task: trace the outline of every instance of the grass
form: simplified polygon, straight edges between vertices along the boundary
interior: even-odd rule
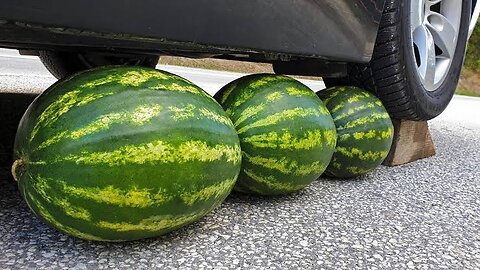
[[[480,97],[480,93],[473,91],[470,90],[462,87],[457,87],[455,94],[460,95],[475,97]]]

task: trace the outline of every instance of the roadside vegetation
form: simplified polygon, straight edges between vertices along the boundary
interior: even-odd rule
[[[190,67],[208,69],[234,72],[249,73],[272,73],[273,71],[270,64],[260,63],[255,63],[216,59],[193,59],[181,57],[167,56],[162,56],[159,62],[160,64],[169,65],[173,65]],[[477,26],[474,31],[470,40],[469,43],[466,55],[464,68],[462,72],[459,84],[456,93],[461,95],[474,96],[480,97],[480,27]]]
[[[468,45],[464,66],[457,91],[457,94],[480,97],[480,29],[478,22],[477,25],[473,32]]]

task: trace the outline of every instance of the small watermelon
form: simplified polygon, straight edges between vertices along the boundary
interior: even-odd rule
[[[331,162],[326,171],[326,175],[341,178],[349,178],[359,176],[367,173],[373,170],[381,164],[388,154],[392,143],[393,135],[393,125],[388,113],[382,104],[380,100],[371,93],[357,87],[335,87],[317,92],[318,95],[327,107],[331,114],[336,125],[338,137],[336,149]]]
[[[108,67],[87,71],[65,79],[53,85],[33,102],[21,120],[16,137],[15,152],[16,160],[12,168],[12,172],[29,207],[49,224],[62,232],[84,239],[104,241],[122,241],[158,236],[197,220],[208,213],[222,202],[232,189],[240,170],[241,156],[239,140],[232,123],[218,103],[201,89],[185,79],[169,73],[147,68],[133,67]]]
[[[303,188],[319,177],[325,170],[333,154],[337,138],[334,124],[328,111],[319,98],[306,86],[290,77],[284,76],[264,74],[256,74],[243,77],[232,82],[221,89],[215,96],[230,117],[239,135],[242,151],[242,170],[234,190],[241,192],[263,195],[278,195],[294,192]]]

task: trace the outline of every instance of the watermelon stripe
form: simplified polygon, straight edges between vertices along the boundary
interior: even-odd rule
[[[347,99],[346,98],[346,103],[351,104],[353,104],[360,101],[371,98],[371,94],[367,93],[356,93],[358,94],[349,95]]]
[[[358,126],[364,125],[366,124],[375,122],[380,119],[390,119],[388,113],[373,113],[368,116],[356,119],[348,122],[344,125],[337,128],[338,131],[340,131],[351,128],[355,128]]]
[[[140,189],[133,187],[127,190],[116,188],[111,185],[102,188],[96,187],[87,187],[85,188],[68,185],[63,181],[59,181],[63,188],[63,191],[66,196],[74,196],[86,199],[92,200],[98,203],[105,203],[122,207],[127,207],[145,208],[156,205],[160,205],[172,199],[172,195],[161,189],[156,192],[152,193],[150,189]]]
[[[255,93],[253,89],[245,89],[240,96],[236,99],[231,108],[233,109],[239,107],[243,104],[248,101],[253,97]]]
[[[267,101],[256,106],[247,107],[241,114],[239,118],[234,122],[234,126],[237,127],[242,123],[247,120],[261,112],[266,108],[267,104]],[[232,116],[232,110],[227,110],[227,115]]]
[[[272,102],[274,102],[280,100],[283,96],[283,94],[279,91],[275,92],[273,92],[269,94],[266,96],[266,100],[271,103]]]
[[[48,147],[58,142],[67,137],[69,137],[69,135],[67,131],[63,131],[59,133],[58,133],[55,135],[44,141],[35,149],[32,151],[37,151]]]
[[[114,230],[118,232],[140,231],[151,232],[168,231],[174,229],[192,222],[202,217],[208,213],[213,209],[210,208],[208,209],[183,215],[164,215],[152,216],[142,220],[138,223],[118,222],[100,221],[96,223],[99,228]]]
[[[324,130],[322,134],[323,140],[328,147],[335,147],[337,142],[337,134],[336,130],[332,130],[334,129],[330,130]]]
[[[364,168],[357,166],[346,166],[346,167],[342,169],[342,164],[339,162],[338,157],[334,157],[332,160],[331,164],[328,166],[330,166],[336,169],[336,170],[332,172],[332,170],[327,170],[327,174],[334,175],[332,176],[343,177],[341,176],[345,173],[342,173],[342,175],[336,175],[335,173],[337,172],[344,171],[344,170],[348,172],[353,175],[362,175],[367,173],[371,171],[373,169],[369,166]],[[349,162],[344,160],[341,161],[348,163],[353,163],[357,160],[351,159]]]
[[[83,84],[79,87],[80,89],[89,88],[96,88],[103,85],[111,83],[117,83],[121,85],[126,87],[133,86],[139,86],[143,84],[152,79],[163,80],[167,80],[174,79],[170,74],[166,73],[159,73],[152,70],[129,70],[125,72],[118,72],[87,82]]]
[[[168,109],[171,114],[174,120],[185,120],[200,119],[199,116],[202,116],[208,119],[228,126],[233,128],[233,124],[229,118],[221,115],[206,108],[198,108],[192,104],[187,105],[182,107],[174,106],[169,106]]]
[[[112,124],[126,123],[131,124],[135,126],[139,126],[144,124],[148,122],[153,118],[159,115],[162,108],[160,105],[155,104],[147,106],[140,106],[136,108],[133,112],[113,113],[104,115],[99,117],[96,121],[90,124],[83,128],[73,131],[69,137],[72,139],[78,139],[84,136],[104,130],[108,129]]]
[[[333,107],[330,111],[332,115],[335,114],[336,116],[337,111],[341,110],[343,111],[345,107],[346,104],[349,104],[349,108],[351,105],[353,108],[360,107],[362,107],[357,105],[360,104],[367,104],[372,101],[375,101],[368,92],[366,95],[365,93],[360,93],[362,94],[356,94],[352,96],[348,96],[347,100],[341,99],[341,100],[339,99],[344,97],[343,96],[339,96],[335,99],[335,103],[339,102],[338,103],[337,105]],[[376,103],[372,103],[373,107]]]
[[[183,107],[171,106],[168,107],[168,109],[172,114],[172,118],[175,120],[185,120],[190,118],[194,118],[196,116],[194,111],[196,108],[194,105],[190,104],[187,105]]]
[[[310,89],[306,89],[309,91],[305,91],[306,85],[304,89],[300,89],[296,87],[287,87],[286,89],[287,93],[291,96],[316,96],[316,94],[312,91]]]
[[[141,189],[134,187],[127,189],[116,188],[111,185],[102,188],[96,187],[80,187],[68,185],[65,181],[45,178],[37,174],[34,186],[37,193],[47,201],[61,207],[68,215],[72,217],[86,220],[90,220],[91,215],[87,210],[72,206],[68,202],[64,197],[72,196],[89,200],[99,203],[105,203],[122,207],[147,208],[153,206],[158,206],[175,199],[171,192],[162,189],[152,193],[152,189]],[[191,206],[196,202],[208,200],[212,198],[217,198],[229,192],[236,180],[236,176],[232,178],[228,178],[216,184],[207,186],[198,190],[193,189],[187,192],[180,193],[180,197],[186,205]],[[54,196],[52,187],[47,183],[54,182],[61,186],[62,198],[58,198]]]
[[[245,110],[241,111],[237,111],[237,113],[241,116],[235,121],[234,126],[237,127],[245,121],[250,119],[254,116],[261,112],[266,108],[268,104],[270,104],[275,101],[280,99],[284,96],[280,95],[269,96],[270,98],[267,97],[267,100],[264,102],[259,104],[259,105],[248,107]],[[227,113],[227,115],[231,116],[231,110],[229,110],[230,114]],[[279,92],[274,92],[277,93]]]
[[[151,69],[146,69],[142,70],[130,70],[118,72],[112,75],[108,75],[83,84],[79,88],[79,90],[98,87],[106,84],[113,83],[126,87],[139,87],[153,80],[158,84],[151,86],[147,89],[158,90],[166,90],[186,93],[187,92],[212,98],[198,87],[191,83],[190,81],[167,72],[161,72]]]
[[[103,94],[95,93],[87,94],[83,96],[79,96],[79,100],[76,104],[75,106],[80,107],[85,105],[89,103],[114,94],[114,92],[108,92],[106,93],[101,93]],[[65,113],[67,112],[69,111],[65,111]]]
[[[73,106],[82,106],[107,96],[111,96],[115,92],[101,93],[92,93],[82,96],[80,96],[84,89],[91,89],[106,84],[112,83],[119,84],[126,87],[137,87],[153,79],[161,80],[157,85],[147,87],[148,89],[157,90],[164,90],[201,95],[214,101],[212,97],[199,88],[188,81],[175,75],[164,72],[162,73],[155,70],[136,70],[132,71],[122,72],[87,82],[79,86],[77,90],[70,91],[54,101],[42,112],[37,121],[31,134],[30,141],[32,141],[41,127],[47,127],[54,123],[61,116],[68,112]],[[179,80],[184,83],[179,84]]]
[[[329,105],[332,99],[333,99],[342,94],[346,91],[346,88],[344,87],[334,87],[335,91],[330,91],[329,89],[321,91],[318,92],[317,95],[321,96],[322,101],[327,107],[331,107]]]
[[[225,195],[229,193],[233,186],[236,181],[237,177],[235,177],[224,180],[216,184],[208,186],[198,191],[185,192],[180,195],[185,204],[190,206],[199,201],[203,201],[208,200],[212,198],[218,198]]]
[[[392,128],[388,128],[385,130],[378,130],[360,131],[358,132],[341,134],[338,139],[343,142],[348,140],[352,138],[356,140],[366,140],[370,139],[379,140],[383,140],[390,139],[393,135],[393,130]]]
[[[160,114],[161,106],[156,104],[148,106],[140,106],[130,112],[111,113],[100,116],[93,122],[82,128],[72,131],[69,135],[65,130],[59,133],[41,143],[36,150],[40,150],[58,142],[63,139],[71,139],[76,140],[81,138],[84,136],[107,130],[114,124],[130,124],[136,126],[144,124]]]
[[[114,94],[113,92],[94,94],[88,95],[85,97],[81,97],[78,95],[82,92],[80,90],[76,90],[67,93],[61,96],[50,104],[40,115],[31,133],[30,142],[32,142],[41,127],[47,127],[51,125],[63,115],[69,111],[72,107],[77,106],[83,106],[91,102]]]
[[[196,95],[200,95],[208,98],[213,100],[213,98],[209,95],[199,88],[193,85],[184,85],[179,84],[176,82],[166,83],[162,82],[155,86],[148,87],[148,89],[157,90],[165,90],[178,92],[195,94]]]
[[[388,155],[388,151],[369,151],[365,152],[359,149],[354,147],[350,148],[342,147],[337,147],[335,153],[338,153],[350,158],[357,158],[361,160],[367,161],[369,160],[374,161],[378,160],[383,159]]]
[[[263,75],[263,79],[255,80],[247,85],[245,87],[239,96],[235,97],[235,101],[228,109],[233,110],[241,106],[251,99],[255,94],[257,90],[269,84],[277,84],[280,82],[294,82],[294,80],[286,76]],[[236,84],[232,87],[228,85],[226,91],[225,95],[221,99],[222,105],[227,100],[231,93],[236,87]],[[262,76],[262,74],[258,74],[251,76],[252,78],[255,77]],[[275,99],[277,97],[273,96],[271,98]]]
[[[307,150],[322,146],[323,142],[326,146],[335,147],[337,138],[336,130],[309,130],[300,137],[292,135],[288,130],[279,135],[277,132],[272,132],[254,135],[247,137],[242,137],[241,142],[250,144],[255,147],[262,148],[282,149],[299,150]]]
[[[266,176],[256,173],[248,169],[243,169],[244,173],[249,177],[257,182],[256,184],[261,184],[266,186],[270,190],[274,191],[278,193],[283,192],[287,193],[296,191],[306,186],[306,184],[296,184],[289,182],[290,183],[285,183],[278,180],[272,175]],[[260,188],[256,188],[255,186],[249,186],[248,188],[261,194],[263,193]]]
[[[274,92],[269,94],[265,97],[265,101],[256,106],[249,106],[242,111],[242,109],[237,107],[239,107],[251,99],[257,93],[251,89],[242,92],[242,95],[238,98],[236,100],[234,104],[226,110],[228,116],[233,116],[233,111],[240,116],[235,122],[235,125],[238,126],[250,117],[259,113],[263,111],[267,106],[267,105],[280,100],[284,95],[279,91]]]
[[[371,171],[371,168],[362,168],[354,166],[347,166],[346,169],[349,172],[355,175],[362,175],[367,173]]]
[[[78,95],[81,91],[77,90],[76,91],[72,91],[65,94],[61,96],[56,100],[51,103],[47,107],[40,115],[37,120],[30,137],[30,142],[32,141],[42,126],[47,126],[60,116],[65,113],[78,102]]]
[[[328,173],[328,169],[332,167],[338,170],[340,170],[342,168],[342,164],[338,161],[338,157],[337,156],[333,156],[328,168],[327,171]]]
[[[344,112],[338,115],[334,118],[334,121],[338,121],[349,117],[359,113],[359,112],[373,108],[376,106],[375,103],[371,102],[368,103],[360,106],[356,106],[352,108],[351,108],[346,112]],[[341,105],[344,106],[344,104]]]
[[[25,192],[26,197],[26,201],[31,202],[27,204],[29,204],[34,212],[38,212],[37,215],[40,216],[53,226],[58,229],[73,236],[88,240],[101,241],[113,241],[108,239],[103,239],[103,238],[86,233],[80,231],[71,227],[64,225],[56,219],[53,216],[47,209],[40,201],[40,200],[35,198],[35,196],[28,191]]]
[[[275,75],[257,74],[256,77],[263,77],[260,79],[254,80],[253,82],[248,85],[251,89],[258,89],[263,87],[269,84],[275,83],[276,84],[283,82],[296,82],[295,80],[289,77],[280,75]]]
[[[45,141],[39,146],[37,150],[47,147],[65,138],[74,139],[78,139],[86,135],[89,135],[101,131],[107,130],[112,124],[123,124],[142,125],[149,121],[160,114],[162,107],[157,104],[146,106],[140,106],[130,112],[126,112],[112,113],[100,116],[93,122],[84,127],[74,131],[67,135],[67,132],[62,132]],[[169,106],[168,110],[173,114],[172,118],[175,120],[185,120],[191,118],[198,118],[199,114],[211,120],[233,127],[233,126],[229,118],[204,108],[200,108],[196,113],[194,105],[190,104],[184,107]]]
[[[317,129],[315,130],[310,130],[305,133],[301,136],[297,136],[293,135],[287,130],[280,134],[274,131],[267,133],[260,134],[254,135],[247,137],[241,138],[241,142],[250,144],[255,147],[262,148],[283,149],[302,150],[306,150],[321,146],[323,142],[322,139],[322,135],[325,131]],[[336,134],[333,131],[333,138],[335,139]],[[329,134],[325,136],[330,137]]]
[[[311,116],[321,116],[323,113],[317,108],[304,108],[298,107],[293,109],[288,109],[275,114],[273,114],[257,121],[251,123],[241,128],[237,132],[240,134],[244,133],[249,130],[255,128],[273,125],[279,122],[287,120],[292,120],[300,118],[303,118]]]
[[[57,197],[54,192],[51,192],[52,188],[48,183],[48,179],[42,177],[38,175],[35,178],[35,182],[33,186],[35,190],[45,201],[49,203],[57,206],[62,209],[69,216],[73,218],[78,219],[89,221],[91,220],[91,214],[88,210],[81,207],[75,206],[70,203],[65,197]]]
[[[126,164],[143,164],[148,162],[175,163],[185,163],[191,161],[211,162],[225,158],[228,163],[239,164],[241,161],[240,147],[236,145],[234,146],[219,144],[212,146],[208,146],[204,141],[186,141],[177,146],[175,146],[160,140],[138,145],[126,145],[118,149],[108,152],[84,152],[80,155],[70,155],[64,158],[57,159],[53,162],[69,161],[73,161],[79,164],[86,164],[91,165],[106,164],[110,166],[120,166]]]
[[[223,103],[225,102],[236,87],[237,85],[236,81],[233,81],[225,86],[224,92],[221,98],[221,103]]]
[[[209,110],[205,108],[200,108],[199,111],[200,115],[204,116],[206,118],[216,122],[221,123],[230,127],[234,128],[234,126],[231,120],[227,117],[214,112]]]
[[[309,164],[298,164],[298,162],[294,160],[290,160],[287,158],[283,157],[279,159],[263,157],[261,156],[251,156],[244,152],[244,156],[249,163],[269,169],[278,171],[284,174],[300,176],[305,176],[307,175],[321,173],[325,169],[325,165],[321,165],[320,161],[315,161]]]
[[[59,207],[63,208],[65,213],[69,216],[75,219],[79,219],[87,221],[89,221],[92,219],[92,215],[87,209],[80,207],[75,206],[71,204],[68,200],[64,198],[65,199],[55,199],[51,202],[53,205],[57,205]]]

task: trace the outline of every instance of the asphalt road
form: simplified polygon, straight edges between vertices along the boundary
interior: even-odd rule
[[[34,57],[18,57],[15,53],[1,50],[0,55],[0,160],[1,164],[0,185],[0,269],[32,268],[51,269],[55,268],[76,269],[130,268],[141,269],[159,268],[202,269],[322,269],[480,269],[480,99],[456,96],[444,114],[430,122],[431,131],[437,150],[437,156],[410,164],[392,168],[382,167],[365,177],[343,181],[321,178],[304,190],[294,195],[270,198],[256,197],[232,194],[222,206],[195,224],[159,238],[120,244],[98,243],[79,240],[63,235],[48,227],[32,214],[22,200],[8,172],[9,155],[16,125],[24,110],[36,95],[55,81]],[[175,67],[160,67],[188,78],[212,93],[241,74],[207,71]],[[320,90],[323,84],[316,82],[305,82],[312,87]]]

